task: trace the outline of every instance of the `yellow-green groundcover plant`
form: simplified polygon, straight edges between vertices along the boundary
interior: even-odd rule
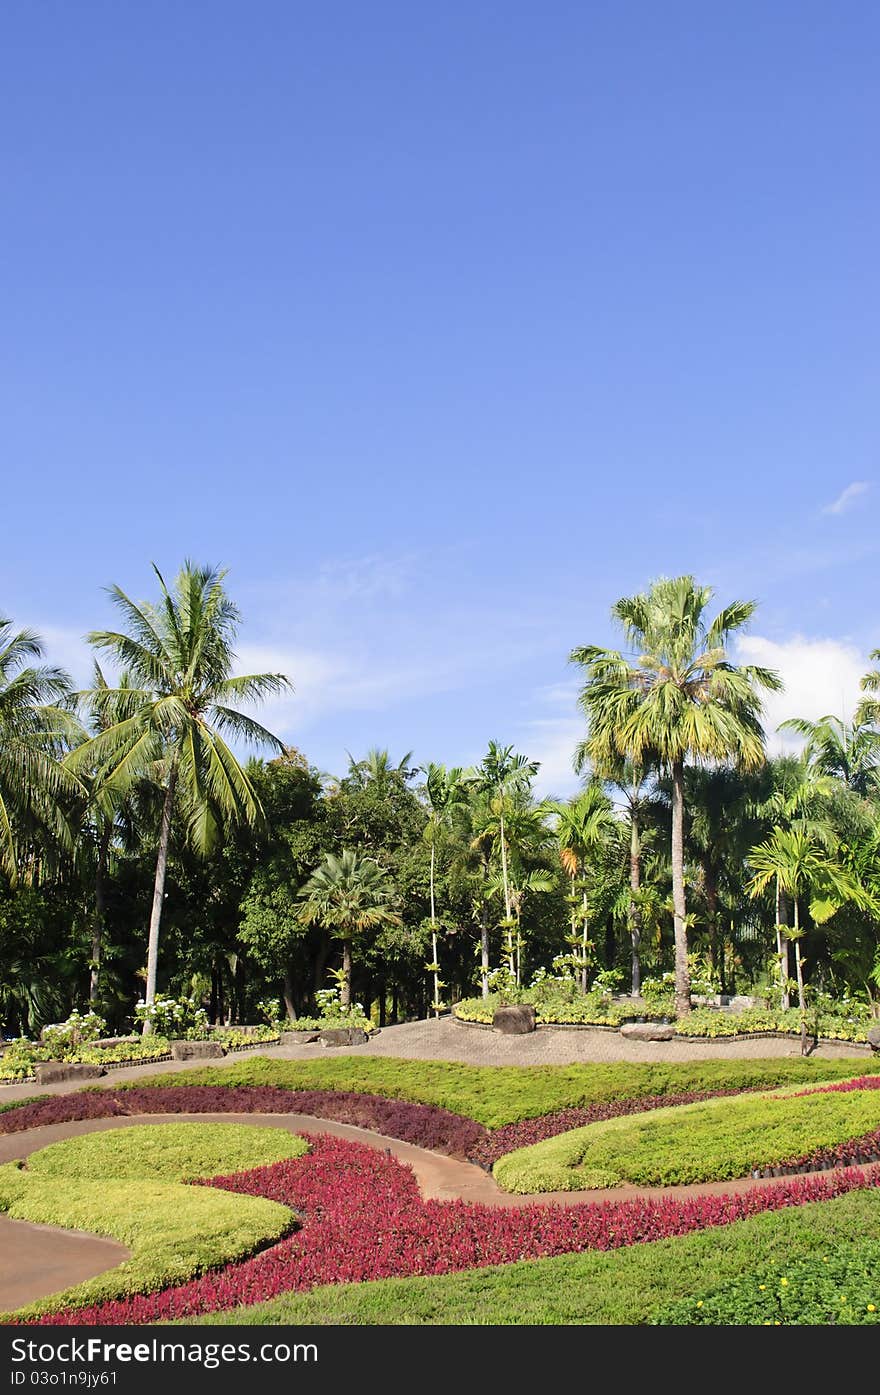
[[[103,1131],[66,1140],[31,1155],[26,1166],[16,1162],[0,1167],[0,1209],[10,1218],[96,1233],[116,1240],[130,1249],[130,1257],[112,1270],[18,1310],[16,1317],[29,1317],[137,1293],[154,1292],[250,1254],[288,1233],[297,1223],[290,1209],[270,1200],[185,1184],[189,1180],[225,1174],[304,1155],[307,1143],[283,1128],[260,1128],[247,1125],[184,1123],[145,1125]]]
[[[787,1094],[754,1094],[675,1107],[590,1124],[500,1157],[493,1169],[496,1180],[507,1191],[527,1194],[560,1190],[575,1191],[608,1188],[629,1182],[646,1187],[729,1179],[747,1175],[754,1169],[809,1155],[812,1151],[865,1135],[880,1127],[880,1090],[865,1089],[843,1093]]]

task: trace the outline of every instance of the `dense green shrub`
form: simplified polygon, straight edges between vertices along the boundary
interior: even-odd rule
[[[513,1152],[496,1161],[493,1171],[498,1183],[509,1192],[527,1193],[612,1187],[626,1182],[644,1186],[677,1184],[734,1178],[749,1174],[752,1169],[769,1166],[875,1131],[880,1125],[880,1090],[863,1089],[842,1094],[780,1095],[747,1095],[693,1104],[594,1123]],[[826,1104],[832,1099],[849,1103]]]
[[[22,1038],[9,1044],[0,1057],[0,1083],[12,1083],[33,1078],[35,1065],[42,1061],[59,1060],[108,1066],[129,1064],[135,1062],[151,1062],[168,1056],[170,1048],[167,1039],[154,1035],[145,1038],[139,1037],[106,1047],[87,1044],[60,1050]]]
[[[621,1099],[726,1089],[768,1088],[880,1074],[880,1064],[863,1058],[830,1061],[799,1057],[729,1061],[703,1060],[685,1063],[645,1064],[628,1062],[522,1067],[473,1066],[453,1062],[410,1060],[363,1055],[306,1061],[283,1061],[247,1054],[220,1067],[199,1067],[143,1080],[138,1084],[160,1087],[194,1085],[235,1086],[266,1085],[300,1090],[327,1089],[355,1091],[435,1105],[469,1117],[491,1128],[568,1108]]]
[[[638,1017],[656,1018],[666,1015],[665,1008],[651,1005],[614,999],[601,990],[594,990],[585,995],[560,991],[525,989],[518,996],[518,1001],[535,1006],[536,1020],[540,1024],[619,1026],[622,1022]],[[495,1009],[508,999],[508,995],[492,994],[485,998],[464,999],[454,1006],[454,1015],[464,1021],[492,1024]]]

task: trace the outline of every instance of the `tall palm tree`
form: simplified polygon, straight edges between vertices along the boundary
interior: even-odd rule
[[[101,966],[103,952],[106,884],[114,841],[118,841],[122,826],[126,825],[130,836],[133,824],[131,790],[123,794],[107,781],[113,770],[115,752],[111,752],[103,766],[86,770],[80,765],[79,770],[89,792],[82,813],[80,851],[89,850],[84,859],[93,882],[93,901],[90,964],[89,1002],[94,1006],[98,1003]],[[123,696],[115,698],[98,662],[94,663],[92,688],[80,696],[86,709],[82,743],[124,719],[128,697],[133,686],[130,674],[124,672],[119,676],[116,691]]]
[[[106,727],[72,753],[67,760],[72,770],[101,769],[106,797],[123,796],[147,775],[159,782],[164,792],[149,929],[145,1002],[150,1005],[155,999],[160,924],[173,815],[182,814],[187,839],[199,854],[209,851],[225,823],[261,824],[263,809],[246,771],[224,739],[226,733],[245,742],[283,750],[283,743],[250,717],[228,704],[261,700],[290,686],[286,676],[270,673],[232,676],[235,656],[232,646],[241,616],[223,588],[224,571],[186,562],[170,589],[154,565],[160,589],[160,601],[136,603],[116,585],[108,592],[127,623],[124,631],[94,631],[87,638],[98,649],[108,652],[129,675],[133,686],[95,687],[86,696],[96,711],[113,714]]]
[[[570,658],[584,667],[587,676],[579,700],[590,724],[585,747],[600,771],[618,755],[640,762],[653,753],[672,780],[672,828],[671,851],[675,937],[675,994],[678,1014],[690,1012],[684,861],[684,771],[686,760],[732,761],[747,770],[759,767],[765,759],[759,688],[777,692],[782,684],[776,672],[755,666],[736,666],[729,658],[729,641],[753,615],[757,603],[737,600],[721,610],[710,623],[705,616],[713,589],[698,585],[691,575],[655,581],[646,593],[617,600],[611,615],[621,625],[634,657],[595,645],[573,649]]]
[[[70,849],[71,839],[66,806],[84,792],[80,781],[60,763],[66,743],[75,738],[79,728],[70,705],[71,687],[69,676],[60,668],[39,663],[43,656],[43,641],[29,628],[15,632],[11,621],[0,616],[0,872],[13,887],[18,881],[25,843],[42,832],[44,845],[51,851],[53,843]]]
[[[778,730],[791,730],[805,738],[804,757],[808,764],[817,774],[838,780],[854,793],[864,797],[880,792],[880,734],[864,716],[848,723],[833,715],[826,715],[815,722],[802,718],[792,718],[782,722]],[[864,713],[864,702],[859,710]]]
[[[369,929],[401,924],[401,918],[389,908],[390,889],[387,871],[372,859],[358,856],[353,850],[343,850],[340,856],[329,854],[304,885],[299,898],[301,920],[307,925],[318,924],[335,933],[342,941],[343,960],[340,1002],[344,1009],[351,1006],[352,940]]]
[[[612,760],[601,773],[602,781],[616,792],[616,803],[623,808],[629,832],[629,893],[626,916],[631,945],[631,997],[639,998],[641,985],[641,954],[642,916],[641,901],[643,829],[647,818],[657,806],[657,798],[651,787],[656,761],[650,757],[634,762],[615,753]],[[574,769],[577,774],[585,774],[591,764],[586,741],[581,741],[575,750]]]
[[[430,914],[432,939],[433,1007],[435,1017],[439,1017],[440,1009],[439,993],[440,989],[435,884],[436,859],[437,845],[442,835],[465,816],[468,803],[468,784],[462,768],[429,763],[423,770],[426,776],[425,793],[430,811],[424,835],[430,846]]]
[[[592,779],[578,796],[567,802],[558,802],[551,807],[556,819],[555,833],[559,846],[559,856],[563,869],[570,879],[572,898],[572,939],[576,936],[577,916],[575,905],[575,889],[577,878],[584,875],[590,857],[598,852],[615,830],[616,824],[611,803],[600,782]],[[582,927],[581,950],[581,991],[587,993],[588,894],[585,886],[582,895],[581,915]]]
[[[363,788],[371,784],[383,791],[394,782],[405,783],[417,772],[410,764],[413,752],[409,750],[395,765],[387,749],[373,748],[369,749],[365,757],[356,761],[349,752],[349,770],[346,778],[354,788]]]
[[[769,771],[771,786],[769,795],[746,808],[745,813],[770,822],[771,830],[796,831],[807,834],[827,850],[836,844],[836,833],[827,815],[827,804],[833,793],[833,780],[829,775],[819,775],[810,760],[803,753],[799,756],[782,756],[771,761]],[[777,957],[780,968],[780,987],[781,1007],[785,1010],[790,1007],[789,970],[788,898],[780,877],[775,878],[775,928]]]
[[[806,1028],[804,986],[800,943],[803,933],[799,913],[799,900],[808,897],[810,914],[815,924],[823,924],[833,916],[842,904],[849,901],[866,910],[873,909],[873,900],[844,867],[831,856],[816,836],[804,828],[783,829],[775,828],[769,838],[751,851],[749,859],[753,875],[747,887],[750,896],[755,897],[763,893],[774,880],[790,899],[793,907],[793,924],[786,934],[794,943],[801,1027],[802,1049],[805,1048]]]
[[[500,849],[505,915],[508,925],[512,920],[512,906],[508,868],[508,848],[505,825],[505,802],[511,796],[520,795],[528,789],[539,768],[539,762],[530,761],[523,755],[514,752],[512,745],[501,747],[496,741],[490,741],[487,754],[475,773],[475,782],[488,796],[490,808],[498,817],[499,829],[498,838]]]

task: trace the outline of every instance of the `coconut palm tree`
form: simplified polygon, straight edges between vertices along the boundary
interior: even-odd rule
[[[751,665],[737,666],[729,658],[729,641],[753,615],[756,602],[736,601],[721,610],[710,623],[705,616],[713,589],[698,585],[691,575],[655,581],[646,593],[617,600],[611,615],[622,627],[633,656],[597,646],[575,648],[569,658],[583,667],[587,675],[579,700],[589,722],[586,749],[599,771],[620,755],[639,763],[652,753],[672,780],[672,828],[671,851],[675,937],[676,1011],[683,1015],[690,1011],[684,858],[684,771],[687,760],[730,761],[746,769],[758,768],[765,759],[759,688],[777,692],[782,684],[776,672]]]
[[[370,929],[402,924],[400,917],[390,909],[388,902],[391,894],[387,871],[371,858],[359,857],[353,850],[343,850],[340,856],[328,854],[303,887],[299,898],[300,918],[305,925],[318,924],[333,932],[341,939],[343,958],[340,1000],[342,1008],[347,1009],[351,1006],[352,940]]]
[[[430,814],[423,834],[430,847],[430,917],[432,942],[433,1004],[435,1018],[440,1016],[440,991],[435,883],[437,845],[442,835],[465,817],[468,805],[468,782],[461,767],[447,767],[430,762],[424,769],[426,777],[425,792]]]
[[[800,944],[804,931],[800,921],[799,904],[801,898],[809,898],[809,912],[815,924],[825,924],[846,901],[866,910],[874,909],[873,899],[838,861],[832,857],[817,837],[805,828],[775,828],[766,841],[751,850],[749,860],[753,875],[747,886],[748,895],[755,897],[763,893],[771,882],[776,882],[790,899],[793,909],[793,925],[785,931],[794,944],[799,1007],[801,1014],[801,1049],[805,1051],[806,1029],[803,965]]]
[[[71,681],[61,668],[42,664],[43,642],[33,630],[25,629],[15,632],[11,621],[0,616],[0,872],[13,887],[18,881],[26,843],[42,833],[43,850],[51,852],[53,846],[72,847],[66,807],[84,792],[81,782],[60,763],[67,740],[76,739],[79,728],[71,707]]]
[[[578,919],[575,903],[575,889],[577,878],[584,875],[589,859],[601,849],[615,830],[616,824],[611,803],[600,782],[592,779],[580,794],[570,801],[556,803],[550,807],[556,819],[555,833],[559,846],[559,856],[563,869],[570,879],[572,899],[572,940],[576,936]],[[581,991],[587,993],[588,891],[585,886],[582,894]]]
[[[104,923],[106,904],[106,884],[113,850],[124,828],[131,842],[135,822],[132,790],[124,794],[106,782],[113,769],[115,752],[111,752],[103,766],[86,769],[80,764],[79,773],[87,788],[87,799],[83,807],[80,826],[79,853],[87,876],[91,877],[93,888],[89,998],[90,1004],[97,1005],[104,943]],[[124,718],[129,694],[133,686],[130,674],[122,672],[115,688],[123,696],[115,698],[100,665],[96,662],[93,668],[92,688],[79,696],[85,711],[86,725],[83,729],[80,744],[108,729]]]
[[[346,779],[353,788],[361,789],[371,784],[383,791],[394,782],[406,783],[417,771],[410,764],[413,752],[409,750],[396,764],[392,761],[388,750],[375,747],[369,749],[365,757],[356,761],[349,752],[349,770]]]
[[[105,727],[68,756],[68,764],[73,771],[100,769],[107,799],[126,795],[147,775],[162,785],[163,800],[149,929],[145,1001],[149,1006],[155,998],[160,926],[173,815],[182,816],[186,837],[198,854],[208,852],[223,825],[235,823],[258,826],[263,818],[262,806],[246,771],[224,739],[225,733],[243,742],[284,750],[282,742],[250,717],[231,707],[230,702],[256,702],[291,686],[284,675],[272,673],[232,676],[235,656],[232,646],[241,616],[223,588],[224,571],[186,562],[170,589],[154,565],[160,589],[159,603],[135,602],[116,585],[108,592],[125,620],[125,631],[94,631],[87,638],[98,649],[108,652],[129,675],[131,686],[95,687],[85,695],[95,712],[111,714]]]

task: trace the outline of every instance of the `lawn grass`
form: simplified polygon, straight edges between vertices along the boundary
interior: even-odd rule
[[[729,1179],[748,1175],[751,1170],[810,1155],[813,1151],[865,1135],[880,1127],[880,1090],[868,1089],[841,1093],[749,1095],[701,1102],[593,1123],[507,1154],[495,1163],[493,1171],[498,1184],[507,1191],[526,1194],[559,1190],[578,1191],[628,1184],[659,1186]]]
[[[761,1282],[777,1283],[790,1267],[806,1260],[821,1263],[822,1255],[848,1255],[856,1265],[863,1236],[880,1232],[880,1192],[872,1190],[851,1192],[834,1200],[769,1212],[725,1226],[606,1252],[587,1252],[447,1275],[320,1287],[308,1293],[286,1295],[263,1304],[224,1311],[188,1320],[206,1324],[327,1325],[565,1324],[636,1325],[649,1324],[660,1314],[669,1322],[675,1302],[696,1302],[725,1285],[739,1284],[757,1290]],[[674,1320],[690,1320],[679,1311]]]
[[[11,1218],[90,1232],[115,1239],[130,1249],[130,1257],[114,1269],[16,1311],[19,1319],[133,1294],[155,1292],[247,1255],[288,1233],[297,1223],[290,1208],[264,1198],[235,1194],[210,1187],[188,1186],[162,1179],[190,1172],[192,1166],[216,1175],[229,1170],[222,1154],[224,1143],[218,1131],[226,1131],[225,1144],[239,1161],[247,1154],[246,1167],[303,1152],[302,1141],[282,1130],[258,1129],[247,1126],[183,1124],[132,1128],[67,1140],[32,1155],[26,1168],[16,1163],[0,1166],[0,1209]],[[169,1160],[163,1166],[160,1156],[163,1134],[169,1141]],[[115,1169],[116,1176],[100,1171],[104,1164]],[[181,1130],[192,1130],[189,1140],[181,1138]],[[236,1134],[249,1135],[247,1143]]]
[[[258,1127],[238,1124],[189,1122],[178,1124],[139,1125],[78,1136],[52,1144],[31,1155],[27,1165],[29,1174],[85,1179],[138,1179],[184,1183],[192,1180],[238,1172],[289,1158],[301,1157],[309,1148],[304,1139],[278,1127]]]
[[[626,1098],[710,1090],[784,1086],[880,1073],[880,1064],[863,1059],[813,1060],[799,1057],[662,1064],[617,1063],[527,1067],[466,1065],[452,1062],[362,1056],[298,1062],[251,1056],[220,1067],[202,1067],[141,1079],[137,1086],[211,1085],[242,1086],[266,1085],[291,1089],[335,1089],[375,1094],[439,1106],[493,1128],[567,1108]]]

